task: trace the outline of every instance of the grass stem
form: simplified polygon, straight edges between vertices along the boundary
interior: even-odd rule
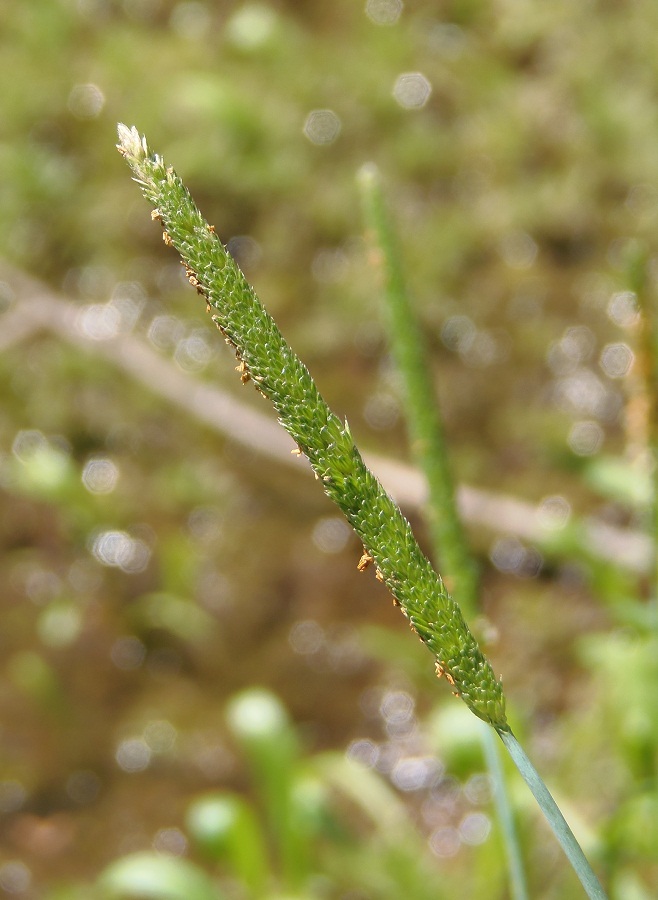
[[[454,488],[442,421],[433,386],[424,339],[410,302],[396,237],[386,210],[380,175],[374,164],[366,164],[358,174],[367,224],[374,236],[383,274],[387,328],[394,357],[404,385],[404,406],[412,450],[428,482],[429,496],[426,513],[437,563],[449,582],[452,594],[457,597],[466,616],[470,617],[476,614],[478,591],[478,573],[468,547],[456,507]]]
[[[572,831],[541,777],[510,729],[495,728],[521,775],[530,789],[583,886],[590,900],[607,900],[606,894],[591,867]]]
[[[359,180],[367,225],[373,236],[383,276],[387,332],[404,388],[404,407],[414,455],[428,482],[429,500],[426,509],[435,556],[464,608],[473,617],[479,604],[479,582],[478,575],[455,504],[454,483],[449,466],[449,456],[440,409],[436,399],[427,350],[408,292],[399,246],[386,206],[381,177],[373,163],[360,169]],[[527,900],[528,896],[520,846],[494,737],[490,729],[484,728],[481,733],[485,759],[494,787],[494,800],[501,827],[513,900]]]

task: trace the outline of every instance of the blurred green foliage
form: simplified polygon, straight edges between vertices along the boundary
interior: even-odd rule
[[[193,846],[205,860],[213,863],[217,879],[214,889],[204,878],[201,868],[192,869],[188,860],[155,854],[138,853],[113,862],[100,877],[96,888],[106,897],[181,900],[225,896],[219,884],[225,884],[227,892],[249,897],[286,897],[364,895],[391,899],[403,896],[426,898],[451,895],[432,881],[429,854],[403,805],[392,789],[357,760],[347,761],[341,753],[326,753],[302,759],[297,747],[298,739],[278,698],[261,689],[252,689],[232,698],[227,715],[230,730],[248,758],[255,785],[257,806],[230,792],[211,792],[194,799],[186,814],[186,826]],[[356,818],[372,820],[373,829],[368,841],[360,843]]]
[[[649,0],[534,3],[529,0],[408,2],[392,24],[381,24],[396,3],[278,3],[147,0],[34,0],[1,6],[0,234],[4,258],[74,304],[93,326],[144,342],[198,383],[210,381],[260,412],[259,399],[234,378],[232,357],[216,340],[113,149],[116,120],[137,124],[175,165],[322,388],[364,447],[405,459],[405,436],[357,209],[354,174],[370,158],[386,175],[420,318],[437,368],[453,467],[459,479],[534,502],[559,495],[573,518],[545,547],[472,529],[484,576],[484,607],[478,628],[504,681],[520,733],[615,897],[641,900],[656,895],[657,717],[654,577],[592,554],[574,520],[592,517],[627,530],[648,526],[646,380],[606,364],[605,348],[642,342],[632,310],[655,305],[658,157],[655,153],[658,7]],[[0,538],[1,654],[0,887],[11,895],[66,900],[89,896],[100,873],[112,865],[167,881],[175,870],[217,896],[259,896],[275,890],[336,897],[505,896],[504,873],[475,743],[463,736],[448,692],[434,680],[377,583],[353,572],[360,554],[311,480],[250,453],[180,410],[136,379],[130,367],[78,346],[46,328],[14,341],[8,325],[18,291],[11,270],[1,279]],[[260,683],[281,697],[296,727],[286,720],[277,763],[289,773],[276,797],[264,761],[231,733],[223,710],[237,691]],[[534,897],[580,897],[521,789],[516,800]],[[192,826],[198,796],[232,820],[225,837],[203,838]],[[309,116],[330,109],[341,128],[328,142]],[[344,748],[370,766],[346,787]],[[406,779],[417,758],[437,760],[421,787]],[[259,859],[248,880],[231,828]],[[289,816],[289,845],[271,819]]]

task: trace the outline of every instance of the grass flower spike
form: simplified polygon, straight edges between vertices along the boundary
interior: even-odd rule
[[[119,125],[119,150],[125,158],[143,192],[154,208],[151,216],[162,224],[165,243],[179,251],[190,282],[205,299],[214,322],[237,354],[242,381],[250,380],[273,403],[281,423],[307,457],[328,496],[338,505],[365,546],[360,568],[374,562],[377,577],[386,584],[411,626],[434,655],[437,674],[445,676],[454,691],[477,716],[500,730],[507,729],[504,697],[500,683],[467,626],[459,608],[420,549],[403,514],[362,461],[347,424],[331,412],[305,366],[293,352],[211,226],[206,223],[180,178],[157,154],[153,154],[135,128]]]

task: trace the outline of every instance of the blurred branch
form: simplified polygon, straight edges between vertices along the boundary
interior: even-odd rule
[[[127,333],[105,340],[94,340],[82,329],[80,323],[83,307],[64,300],[40,282],[2,262],[0,266],[0,278],[9,284],[16,298],[14,306],[0,318],[0,350],[4,350],[45,329],[50,331],[74,346],[110,361],[154,393],[168,400],[231,439],[275,460],[299,467],[299,461],[289,453],[295,445],[274,421],[231,397],[228,393],[199,381],[151,348],[146,341]],[[32,326],[28,328],[17,326],[21,321]]]
[[[80,326],[81,306],[64,299],[41,282],[0,260],[0,279],[9,286],[16,301],[0,318],[0,351],[8,350],[45,330],[86,352],[105,358],[153,392],[171,402],[231,440],[276,462],[310,473],[297,456],[291,454],[294,444],[287,434],[268,416],[254,410],[217,387],[199,381],[151,348],[144,339],[125,333],[107,340],[92,339]],[[509,496],[461,485],[457,493],[458,511],[465,522],[515,536],[525,541],[541,543],[549,534],[541,525],[534,505]],[[650,537],[638,531],[622,530],[595,520],[583,522],[585,547],[591,553],[634,571],[647,571],[652,557]],[[427,485],[421,474],[410,466],[373,454],[364,454],[365,461],[401,506],[418,511],[427,502]]]

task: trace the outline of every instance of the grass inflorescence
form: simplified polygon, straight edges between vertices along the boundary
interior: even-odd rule
[[[434,655],[437,674],[446,677],[453,690],[478,717],[499,729],[507,729],[503,689],[465,622],[460,609],[417,544],[407,520],[364,463],[347,425],[329,409],[308,371],[289,346],[213,229],[204,219],[177,173],[158,155],[150,152],[145,139],[133,128],[120,125],[118,147],[144,194],[154,207],[152,216],[162,224],[165,243],[179,251],[190,282],[205,299],[216,325],[236,352],[243,381],[251,379],[259,391],[273,403],[281,422],[307,458],[328,496],[338,505],[363,543],[362,568],[372,559],[379,579],[385,583],[415,632]]]

